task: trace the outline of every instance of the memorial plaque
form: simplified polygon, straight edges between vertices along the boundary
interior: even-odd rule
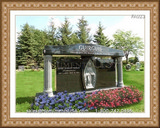
[[[116,77],[115,66],[115,60],[113,59],[97,59],[96,62],[97,60],[96,64],[97,62],[97,79],[96,88],[101,88],[112,87],[116,87],[116,80],[115,75]]]
[[[59,92],[67,90],[69,92],[80,91],[84,89],[82,83],[81,74],[82,76],[81,69],[81,60],[79,59],[66,59],[62,60],[58,60],[57,63],[57,68],[56,72],[57,80],[57,92]]]

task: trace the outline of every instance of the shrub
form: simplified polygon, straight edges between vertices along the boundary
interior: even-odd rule
[[[139,58],[135,56],[134,60],[134,64],[137,62],[139,62]]]
[[[144,67],[144,61],[140,61],[141,66]]]
[[[134,57],[130,57],[129,60],[130,63],[134,63]]]
[[[140,71],[144,71],[144,69],[142,68],[140,68]]]

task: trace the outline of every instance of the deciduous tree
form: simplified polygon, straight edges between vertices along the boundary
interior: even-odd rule
[[[142,54],[144,50],[144,44],[141,39],[141,38],[135,35],[130,31],[125,31],[119,30],[113,35],[114,39],[114,40],[112,44],[114,48],[123,50],[126,58],[126,63],[128,63],[128,58],[129,54],[136,55],[134,56],[142,55]]]

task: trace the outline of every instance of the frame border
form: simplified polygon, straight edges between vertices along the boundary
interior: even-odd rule
[[[19,126],[17,127],[28,126],[42,126],[46,127],[47,126],[53,127],[67,126],[74,127],[79,126],[84,127],[88,126],[97,127],[95,126],[102,127],[117,127],[121,126],[150,127],[148,126],[157,127],[159,126],[159,67],[159,14],[159,1],[144,1],[142,0],[138,2],[136,1],[129,2],[115,1],[108,1],[106,0],[97,2],[88,0],[84,1],[80,1],[76,0],[77,1],[67,1],[37,2],[11,1],[2,2],[1,4],[2,10],[1,8],[2,27],[1,25],[2,31],[2,35],[1,52],[0,50],[1,56],[1,77],[2,87],[1,114],[2,114],[1,118],[2,120],[1,125],[4,127],[8,126],[12,127]],[[10,10],[149,10],[150,12],[150,80],[150,118],[92,118],[38,118],[10,118],[10,97],[10,82]]]

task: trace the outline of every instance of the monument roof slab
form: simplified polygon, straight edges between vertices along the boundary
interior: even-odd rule
[[[49,45],[45,46],[44,51],[43,50],[44,55],[73,55],[90,56],[107,56],[118,57],[122,57],[124,56],[124,52],[121,50],[111,48],[95,44],[76,44],[72,45],[67,45],[59,46]]]

